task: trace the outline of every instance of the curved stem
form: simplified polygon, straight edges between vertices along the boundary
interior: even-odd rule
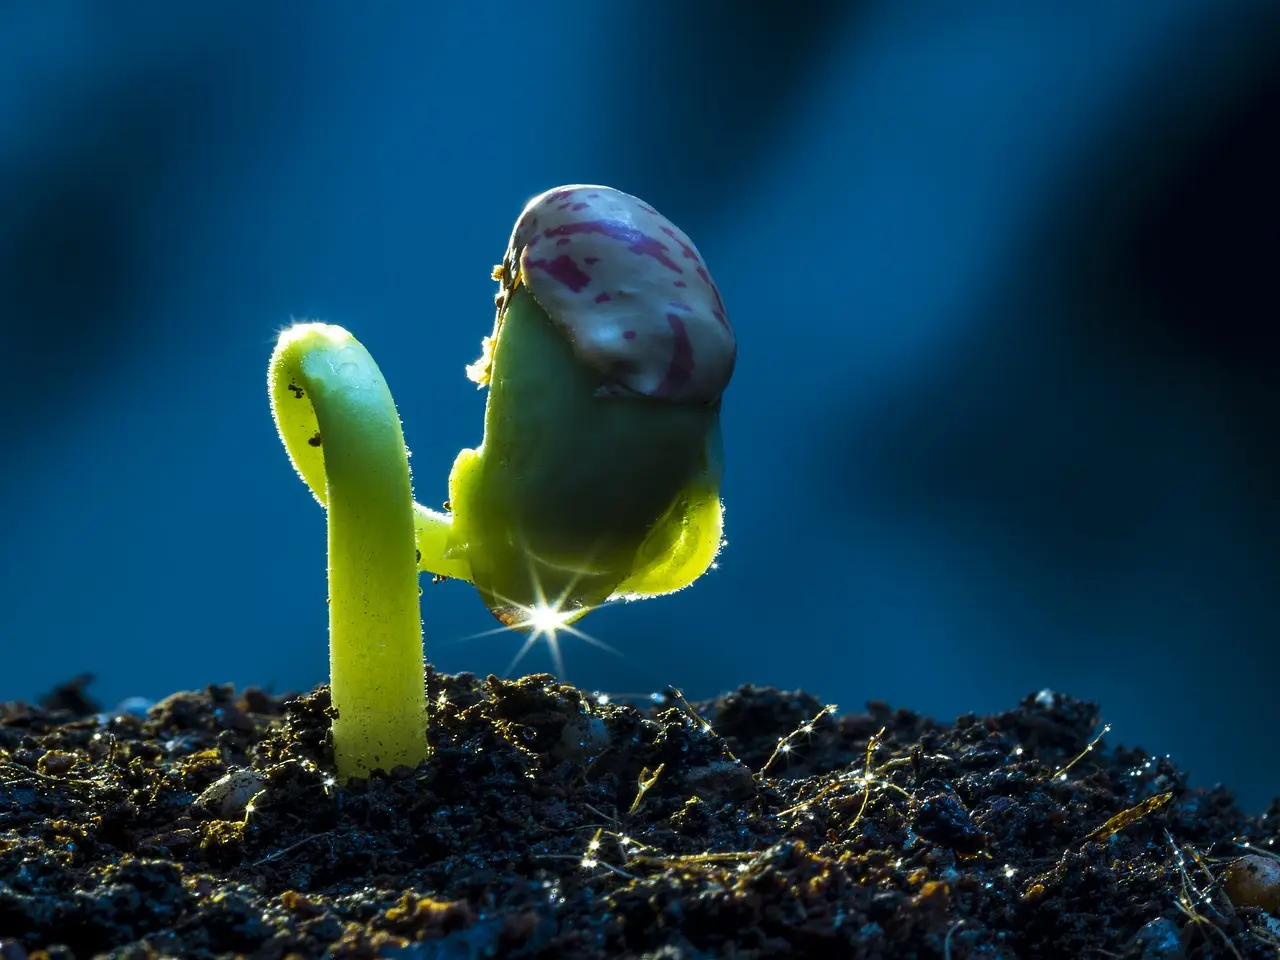
[[[457,549],[454,544],[454,527],[452,515],[431,510],[415,502],[413,508],[419,571],[472,583],[473,575],[465,550]]]
[[[400,765],[415,766],[427,757],[425,681],[415,536],[415,517],[406,447],[393,398],[372,356],[341,326],[304,322],[282,332],[272,356],[268,376],[272,411],[281,438],[297,471],[327,511],[331,687],[333,705],[337,712],[332,731],[337,772],[345,779]]]

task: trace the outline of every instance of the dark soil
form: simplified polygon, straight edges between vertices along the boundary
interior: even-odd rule
[[[708,703],[688,704],[677,693],[640,705],[611,703],[542,675],[511,682],[467,676],[431,676],[433,757],[424,765],[340,787],[331,776],[327,687],[292,698],[222,687],[171,696],[140,716],[102,714],[75,682],[35,706],[12,703],[0,707],[0,958],[253,958],[920,957],[1277,957],[1280,917],[1279,801],[1263,816],[1246,816],[1225,789],[1191,790],[1168,760],[1101,742],[1097,706],[1044,692],[1003,714],[941,723],[878,703],[842,718],[809,695],[746,687]]]

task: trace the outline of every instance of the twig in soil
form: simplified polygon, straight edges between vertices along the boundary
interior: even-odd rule
[[[616,841],[620,854],[625,861],[629,861],[637,850],[661,852],[658,848],[637,840],[622,831],[623,823],[618,817],[607,814],[598,808],[589,803],[583,803],[585,807],[603,819],[615,825],[619,829],[613,830],[597,829],[595,836],[588,846],[588,853],[599,847],[598,839],[603,833]]]
[[[1228,936],[1220,927],[1207,917],[1197,913],[1194,909],[1187,906],[1180,897],[1175,901],[1174,906],[1191,920],[1196,926],[1207,926],[1222,939],[1223,943],[1238,960],[1243,960],[1243,958]]]
[[[1240,848],[1262,856],[1270,858],[1280,862],[1280,855],[1274,851],[1263,848],[1247,843],[1235,841],[1234,845]]]
[[[620,821],[616,816],[610,815],[601,810],[590,803],[584,802],[583,806],[603,819],[616,824],[620,824]]]
[[[825,706],[812,719],[778,740],[777,744],[772,754],[756,775],[757,779],[763,779],[779,756],[789,754],[792,748],[792,740],[802,734],[809,735],[813,733],[814,725],[823,717],[838,710],[837,705],[830,704]],[[877,736],[884,733],[883,728]]]
[[[327,836],[334,831],[326,831],[306,837],[280,850],[274,852],[254,862],[253,866],[258,866],[279,859],[294,850],[321,837]]]
[[[654,857],[646,856],[636,856],[631,862],[665,867],[717,863],[726,863],[743,862],[757,857],[762,851],[749,851],[747,852],[732,852],[696,854]]]
[[[719,740],[723,751],[731,761],[738,762],[738,759],[729,747],[727,743],[713,728],[709,721],[702,717],[688,701],[680,689],[669,685],[667,692],[674,697],[681,708],[703,732]]]
[[[1203,889],[1197,886],[1186,866],[1186,857],[1183,850],[1177,846],[1170,832],[1166,827],[1165,835],[1173,854],[1174,863],[1182,881],[1182,887],[1173,905],[1198,927],[1206,926],[1219,936],[1227,948],[1237,960],[1244,960],[1230,938],[1211,918],[1198,911],[1200,906],[1205,906],[1221,919],[1225,919],[1212,901],[1212,894],[1219,884],[1194,848],[1188,851],[1196,865],[1209,878],[1209,885]]]
[[[638,880],[639,878],[631,875],[613,865],[599,859],[597,855],[600,847],[600,838],[603,832],[603,828],[598,828],[593,838],[588,844],[587,853],[580,861],[584,869],[591,869],[597,866],[603,866],[618,874],[633,880]],[[624,850],[623,855],[627,856]]]
[[[873,767],[872,758],[875,750],[879,745],[886,728],[882,728],[868,740],[863,771],[839,774],[813,797],[780,812],[778,816],[786,816],[805,809],[849,784],[862,788],[862,802],[857,814],[845,829],[850,830],[857,825],[867,808],[872,787],[897,791],[910,804],[915,802],[914,796],[907,790],[878,776],[882,771],[908,765],[912,762],[911,757],[894,758],[877,767]]]
[[[1051,776],[1050,780],[1060,779],[1065,780],[1065,774],[1089,753],[1092,751],[1101,740],[1111,729],[1110,723],[1104,725],[1101,730],[1078,755],[1064,766],[1055,771]]]
[[[1173,792],[1169,791],[1149,798],[1113,816],[1100,826],[1086,835],[1083,842],[1093,842],[1106,840],[1128,826],[1151,813],[1164,807],[1173,797]]]
[[[88,780],[52,777],[14,763],[0,763],[0,771],[8,771],[19,775],[16,779],[0,781],[4,784],[17,784],[29,779],[59,786],[81,787],[95,790],[101,789],[101,785]]]
[[[539,854],[534,859],[576,859],[585,870],[600,866],[628,879],[638,882],[641,878],[598,858],[602,837],[607,834],[618,843],[620,853],[627,865],[654,866],[664,868],[687,866],[697,866],[720,863],[742,863],[757,856],[761,851],[713,853],[682,855],[666,855],[658,848],[634,839],[626,834],[598,827],[581,858],[566,854]],[[586,803],[594,813],[620,826],[621,821]],[[650,785],[656,778],[661,766],[654,773]],[[653,852],[652,854],[635,852],[640,850]]]
[[[965,924],[966,920],[962,918],[957,921],[949,928],[944,941],[944,960],[951,960],[951,941],[954,934],[957,930]]]
[[[634,873],[628,873],[620,867],[615,867],[606,860],[589,860],[584,856],[578,858],[572,854],[539,854],[534,856],[534,860],[577,860],[581,868],[585,870],[593,870],[597,867],[602,867],[621,877],[625,877],[630,881],[640,882],[641,877],[636,877]]]
[[[583,869],[589,871],[597,867],[603,867],[630,880],[637,881],[641,879],[606,861],[599,859],[600,839],[604,832],[603,828],[597,828],[592,840],[588,843],[586,852],[580,858],[569,854],[543,854],[535,855],[534,859],[545,860],[576,860]],[[623,850],[624,860],[627,856],[626,851]],[[621,838],[625,840],[630,838]]]
[[[649,767],[644,767],[640,774],[638,782],[638,792],[628,812],[628,816],[635,815],[647,791],[655,785],[665,766],[665,763],[660,763],[657,768],[651,771]]]

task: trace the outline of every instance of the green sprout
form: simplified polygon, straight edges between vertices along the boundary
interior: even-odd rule
[[[269,367],[269,392],[275,424],[294,466],[328,514],[330,649],[334,760],[343,779],[421,762],[428,756],[418,572],[471,582],[502,625],[549,637],[604,603],[668,594],[690,585],[711,566],[722,544],[720,401],[736,360],[736,342],[718,291],[691,240],[650,206],[610,187],[579,185],[551,190],[531,200],[515,224],[506,255],[492,275],[500,283],[494,329],[467,374],[488,392],[482,444],[459,452],[449,478],[447,513],[414,503],[400,420],[391,393],[370,353],[341,326],[299,323],[281,333]]]

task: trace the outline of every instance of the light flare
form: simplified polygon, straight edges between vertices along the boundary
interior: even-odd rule
[[[599,607],[563,607],[565,596],[553,602],[547,601],[539,585],[534,584],[538,600],[531,606],[514,605],[523,615],[506,629],[527,631],[526,639],[508,666],[504,678],[512,673],[526,654],[540,639],[545,641],[552,656],[557,675],[561,680],[565,680],[565,669],[559,634],[564,632],[617,656],[622,657],[620,651],[573,625],[575,621]]]
[[[535,600],[531,605],[522,604],[496,594],[495,599],[509,607],[515,614],[503,626],[476,634],[464,639],[477,639],[513,631],[527,632],[527,636],[503,674],[504,679],[508,678],[531,648],[540,640],[545,640],[552,656],[557,675],[561,680],[565,680],[565,667],[558,634],[564,632],[619,657],[624,656],[616,648],[576,627],[574,623],[589,613],[613,604],[612,600],[593,606],[579,606],[567,605],[567,601],[577,584],[575,579],[554,602],[548,600],[531,563],[529,570],[533,583]]]

